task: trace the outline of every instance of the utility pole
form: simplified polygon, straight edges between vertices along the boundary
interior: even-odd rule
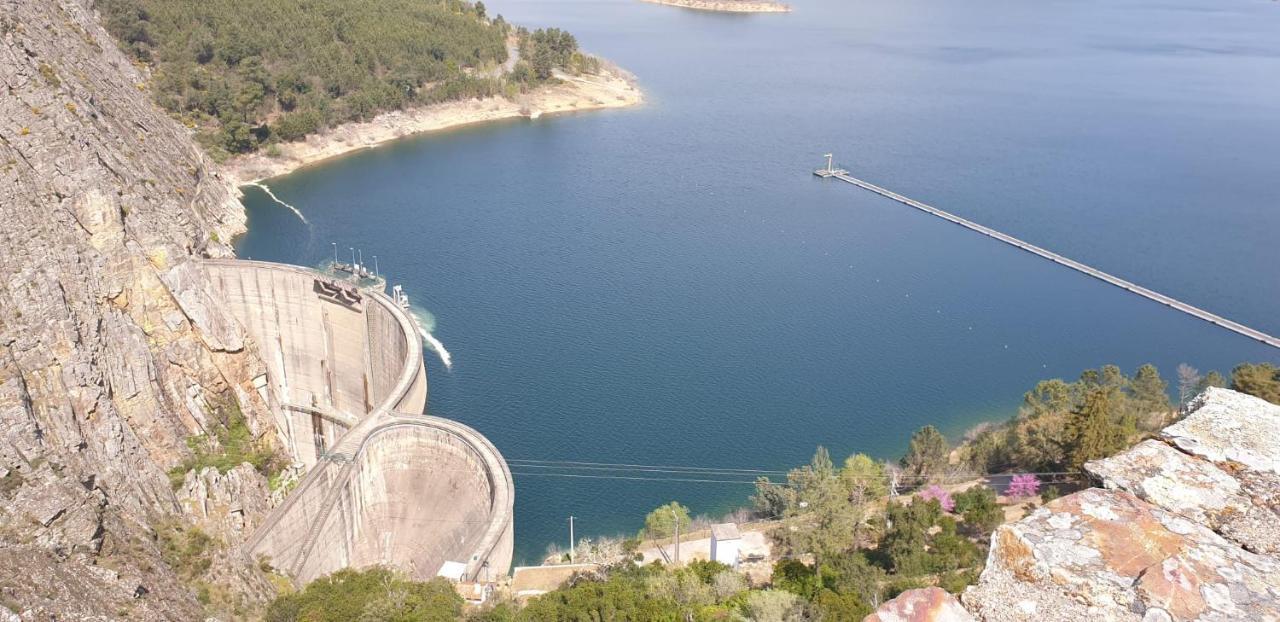
[[[354,247],[348,247],[352,255],[352,271],[353,275],[355,274],[356,256]]]
[[[365,271],[364,270],[362,250],[358,249],[357,251],[359,255],[359,264],[358,264],[361,272]]]
[[[680,533],[679,516],[673,506],[671,509],[673,516],[675,526],[674,565],[678,567],[680,564]]]
[[[570,562],[573,563],[575,556],[574,524],[575,517],[571,515],[569,518],[570,549]]]
[[[336,242],[330,242],[333,247],[334,259],[333,268],[334,266],[335,270],[338,263],[338,250]]]

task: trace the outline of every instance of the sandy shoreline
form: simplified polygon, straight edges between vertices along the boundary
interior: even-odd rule
[[[782,3],[768,0],[643,0],[652,3],[708,11],[748,13],[777,13],[788,12],[792,10],[790,6]]]
[[[609,68],[594,76],[558,75],[564,83],[538,89],[514,101],[506,98],[471,99],[385,113],[369,121],[345,124],[308,137],[301,141],[279,145],[280,155],[272,157],[258,152],[233,158],[222,165],[223,174],[233,185],[238,186],[285,174],[314,163],[411,135],[489,121],[521,117],[536,118],[544,114],[632,106],[642,103],[643,95],[630,76],[617,69]]]

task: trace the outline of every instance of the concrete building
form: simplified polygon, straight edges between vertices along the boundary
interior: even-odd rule
[[[513,548],[512,513],[514,493],[510,471],[497,449],[477,431],[453,421],[424,415],[428,385],[418,328],[410,315],[381,291],[363,290],[304,268],[255,261],[206,260],[215,300],[221,300],[244,328],[268,369],[255,385],[276,413],[278,435],[295,461],[310,469],[292,493],[259,525],[245,547],[251,558],[268,557],[272,565],[301,584],[341,568],[380,564],[402,568],[418,579],[430,579],[445,561],[456,560],[465,566],[458,579],[473,581],[491,572],[496,577],[509,571]]]
[[[461,562],[453,561],[445,561],[437,572],[436,576],[445,578],[451,581],[456,582],[462,581],[466,573],[466,564]]]
[[[734,523],[713,524],[711,530],[710,553],[710,559],[736,568],[738,564],[741,538],[738,528]]]

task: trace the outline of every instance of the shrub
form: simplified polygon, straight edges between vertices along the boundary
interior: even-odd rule
[[[163,559],[172,570],[184,579],[193,580],[203,575],[209,568],[212,562],[212,549],[217,543],[213,538],[198,528],[186,525],[176,520],[167,520],[158,524],[154,528]]]
[[[249,463],[260,473],[270,480],[283,468],[285,462],[274,449],[254,438],[234,397],[217,403],[209,409],[212,434],[205,434],[187,438],[187,444],[193,455],[169,471],[170,480],[175,489],[181,486],[187,472],[194,470],[198,472],[207,467],[214,467],[222,474],[244,463]]]
[[[940,486],[936,485],[931,485],[919,494],[919,498],[925,500],[936,500],[942,509],[948,512],[955,511],[955,502],[949,493]]]
[[[1006,495],[1016,498],[1022,498],[1035,496],[1039,494],[1040,482],[1037,476],[1033,474],[1021,474],[1013,476],[1006,490]]]
[[[988,533],[1003,521],[1004,516],[1003,511],[998,503],[995,491],[985,486],[975,486],[955,496],[955,510],[963,516],[965,524],[974,535],[984,535]]]
[[[346,622],[358,620],[399,620],[419,622],[452,622],[461,617],[463,601],[446,579],[438,578],[425,582],[412,581],[392,569],[378,567],[361,571],[345,569],[313,581],[303,591],[279,597],[270,605],[263,619],[267,622]]]

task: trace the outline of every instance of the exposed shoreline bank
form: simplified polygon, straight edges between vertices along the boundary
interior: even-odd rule
[[[789,5],[768,0],[642,0],[652,3],[706,11],[746,13],[784,13],[792,10]]]
[[[417,134],[454,128],[472,124],[521,117],[535,119],[546,114],[633,106],[642,103],[644,98],[633,77],[619,69],[608,66],[597,75],[577,76],[557,74],[562,83],[542,87],[515,100],[500,97],[449,102],[417,108],[384,113],[369,121],[345,124],[324,130],[301,141],[279,144],[279,155],[269,156],[264,153],[247,154],[230,159],[221,166],[223,173],[232,185],[237,187],[289,173],[309,165],[363,149],[372,148],[393,140]]]

